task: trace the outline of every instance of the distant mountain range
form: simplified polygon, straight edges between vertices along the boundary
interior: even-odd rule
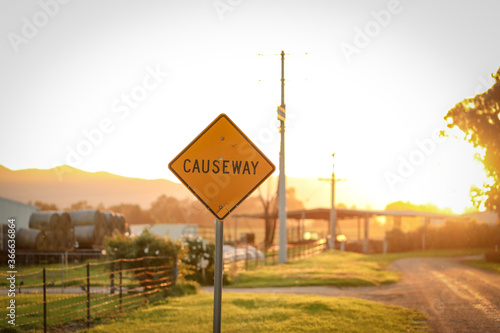
[[[196,200],[192,194],[181,184],[164,179],[147,180],[147,179],[124,177],[105,172],[88,172],[68,166],[62,166],[50,169],[32,169],[12,170],[0,165],[0,196],[25,203],[39,201],[50,204],[56,204],[59,209],[68,208],[71,204],[85,200],[91,205],[95,207],[101,203],[106,207],[122,203],[137,204],[146,210],[162,194],[180,199],[188,198]],[[329,186],[323,186],[314,178],[299,178],[287,177],[287,187],[296,187],[296,197],[303,202],[307,208],[329,207],[330,193]],[[277,181],[276,177],[272,177],[268,180],[270,187],[270,194],[276,191]],[[264,197],[268,190],[267,182],[260,186]]]
[[[96,207],[101,204],[107,207],[123,203],[140,205],[142,209],[149,209],[152,203],[160,196],[164,194],[175,198],[197,200],[182,184],[163,179],[147,180],[147,179],[124,177],[105,172],[88,172],[68,166],[63,166],[50,169],[34,169],[12,170],[0,165],[0,196],[25,203],[39,201],[49,204],[55,204],[60,209],[69,208],[71,204],[86,200],[91,206]],[[301,178],[287,177],[287,188],[295,188],[295,196],[303,203],[306,208],[329,207],[330,203],[330,186],[324,185],[315,178]],[[464,215],[468,217],[483,222],[494,224],[498,217],[495,213],[487,212]],[[277,186],[277,177],[272,177],[261,186],[262,195],[267,196],[268,187],[270,194],[275,193]]]
[[[85,200],[92,206],[96,206],[101,203],[106,207],[122,203],[138,204],[144,208],[149,208],[151,203],[157,199],[160,195],[164,194],[178,198],[184,198],[190,196],[189,191],[181,184],[163,179],[149,180],[137,178],[132,178],[115,175],[107,172],[88,172],[67,166],[63,166],[51,169],[34,169],[12,170],[0,165],[0,196],[26,203],[30,201],[40,201],[46,203],[54,203],[61,209],[67,208],[74,203]]]

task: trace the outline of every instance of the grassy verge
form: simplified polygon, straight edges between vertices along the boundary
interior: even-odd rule
[[[47,294],[47,323],[48,327],[58,327],[62,325],[75,324],[83,325],[86,320],[87,311],[86,294]],[[16,296],[16,326],[12,327],[12,331],[23,332],[32,329],[39,330],[43,330],[43,294],[22,294]],[[91,317],[93,321],[99,318],[112,316],[118,314],[120,307],[118,294],[111,295],[101,294],[92,294],[90,298],[91,310]],[[122,302],[122,309],[132,308],[144,305],[144,297],[140,295],[124,295]],[[1,317],[0,327],[10,327],[7,323],[7,305],[10,299],[6,296],[0,296],[0,303],[2,306],[0,312],[0,319]]]
[[[463,263],[472,267],[473,267],[490,271],[500,274],[500,263],[487,262],[483,257],[482,259],[472,260],[467,260],[463,262]]]
[[[453,249],[451,250],[438,250],[418,251],[397,253],[381,254],[367,255],[366,259],[373,262],[377,262],[386,266],[395,260],[407,258],[424,257],[424,258],[439,257],[456,257],[476,255],[487,253],[487,249]]]
[[[43,284],[43,268],[46,267],[46,279],[47,283],[51,284],[50,288],[61,288],[63,283],[65,287],[74,286],[78,286],[82,284],[86,284],[86,262],[91,263],[90,270],[91,286],[110,286],[110,264],[101,264],[96,260],[89,260],[84,263],[68,265],[68,270],[64,269],[61,264],[50,264],[25,266],[20,264],[16,266],[17,270],[16,281],[23,280],[24,288],[41,288]],[[129,270],[123,271],[123,285],[132,288],[139,285]],[[0,281],[0,287],[8,287],[9,281],[3,278]],[[2,265],[0,269],[1,272],[9,271],[8,266]],[[118,273],[115,273],[116,277],[118,277]]]
[[[175,297],[197,294],[199,286],[196,282],[186,281],[181,278],[176,285],[170,287],[165,291],[161,291],[147,295],[147,302],[144,293],[123,293],[121,299],[119,293],[109,294],[90,294],[90,313],[91,325],[99,324],[105,318],[115,317],[128,314],[131,310],[143,306],[147,303],[165,299],[165,295]],[[85,328],[87,317],[87,294],[81,293],[77,294],[47,294],[47,325],[50,331],[74,331],[73,328]],[[22,293],[15,296],[16,326],[12,327],[6,322],[11,318],[7,317],[9,303],[11,298],[7,296],[0,296],[0,332],[3,332],[3,328],[10,328],[9,332],[24,332],[32,329],[38,331],[43,330],[43,293]]]
[[[316,296],[305,296],[291,295],[224,293],[222,300],[222,331],[227,332],[384,332],[428,331],[424,315],[416,311],[394,306],[386,306],[379,303],[349,298],[335,298]],[[89,332],[99,332],[114,333],[147,331],[152,332],[212,332],[213,294],[202,293],[197,295],[171,299],[135,311],[124,317],[108,321],[93,328]]]
[[[384,271],[381,264],[372,262],[365,260],[364,255],[347,252],[329,251],[308,259],[299,260],[285,264],[264,267],[259,269],[239,273],[234,279],[234,283],[230,287],[274,287],[297,286],[327,285],[342,286],[364,286],[377,285],[397,282],[400,278],[399,273],[390,271]]]
[[[233,278],[233,282],[229,287],[276,287],[326,285],[342,287],[353,286],[374,286],[398,282],[402,276],[396,272],[385,269],[393,260],[412,257],[438,257],[461,256],[484,253],[484,250],[443,250],[371,255],[365,255],[349,252],[342,252],[330,250],[312,258],[294,261],[286,264],[262,267],[252,271],[241,272]]]

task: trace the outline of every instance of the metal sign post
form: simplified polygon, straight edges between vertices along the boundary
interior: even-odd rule
[[[223,239],[224,221],[218,220],[220,219],[215,219],[216,226],[215,243],[215,250],[214,293],[214,299],[213,322],[213,332],[221,333],[221,312],[222,308],[221,304],[222,300],[223,272]]]
[[[223,269],[223,221],[231,212],[275,171],[275,166],[225,114],[221,114],[180,153],[169,163],[169,168],[179,179],[206,207],[216,218],[216,233],[214,279],[214,298],[213,331],[219,333],[221,329],[221,312]]]

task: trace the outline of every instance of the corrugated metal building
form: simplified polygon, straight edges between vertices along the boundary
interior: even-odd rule
[[[29,221],[31,214],[39,209],[39,207],[27,204],[9,199],[0,197],[0,224],[8,224],[8,219],[12,218],[16,218],[16,229],[23,228],[29,228]]]

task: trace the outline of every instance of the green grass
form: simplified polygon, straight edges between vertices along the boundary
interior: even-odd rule
[[[422,313],[396,306],[388,306],[373,302],[350,298],[336,298],[316,296],[233,293],[224,293],[222,299],[222,332],[387,332],[428,331],[425,317]],[[201,294],[171,299],[132,312],[125,317],[108,320],[86,332],[120,333],[125,332],[211,332],[213,323],[213,294],[202,293]]]
[[[472,260],[467,260],[463,262],[464,264],[477,268],[494,272],[500,274],[500,263],[487,262],[484,258],[480,259]]]
[[[92,286],[109,286],[110,282],[110,268],[109,264],[101,264],[96,260],[89,260],[84,263],[74,264],[69,264],[66,275],[66,269],[60,264],[53,264],[33,265],[27,266],[18,264],[16,278],[17,283],[22,279],[24,284],[24,288],[41,288],[43,284],[43,268],[46,267],[46,280],[48,284],[54,281],[53,288],[61,288],[61,282],[64,278],[63,282],[65,287],[72,286],[77,286],[81,284],[86,284],[86,262],[91,263],[90,268],[90,276]],[[123,278],[122,284],[130,288],[138,285],[131,272],[127,271],[122,274]],[[9,282],[5,279],[0,279],[0,287],[7,287]],[[0,271],[5,272],[9,271],[8,266],[0,266]],[[118,271],[115,274],[115,283],[118,284]]]
[[[241,272],[233,278],[233,282],[229,287],[272,287],[305,286],[326,285],[342,287],[353,286],[374,286],[395,283],[400,280],[401,274],[385,269],[393,260],[412,257],[438,257],[461,256],[484,253],[484,250],[439,250],[386,254],[366,255],[349,252],[342,252],[330,250],[312,258],[299,260],[284,264],[271,266],[264,266],[254,270]]]
[[[365,255],[347,252],[332,251],[328,251],[311,258],[295,261],[285,264],[264,267],[251,271],[241,272],[234,279],[234,283],[228,287],[275,287],[298,286],[328,285],[339,286],[370,286],[397,282],[400,278],[400,274],[395,272],[382,270],[383,266],[379,263],[366,260]]]
[[[487,253],[487,249],[452,249],[450,250],[437,250],[417,251],[396,253],[380,254],[375,254],[366,256],[367,260],[374,262],[378,262],[384,265],[388,265],[395,260],[407,258],[424,257],[424,258],[437,257],[457,257],[475,255]]]
[[[47,294],[47,323],[48,327],[57,327],[72,324],[84,325],[86,321],[87,309],[87,298],[86,294]],[[16,294],[16,329],[21,332],[31,329],[43,329],[43,294]],[[98,318],[107,317],[118,314],[119,310],[119,295],[92,294],[90,300],[92,321],[99,320]],[[144,296],[140,295],[123,295],[122,303],[123,309],[145,305]],[[6,318],[8,302],[11,299],[6,296],[0,296],[0,318]],[[7,322],[2,320],[0,328],[5,325],[7,327]]]

